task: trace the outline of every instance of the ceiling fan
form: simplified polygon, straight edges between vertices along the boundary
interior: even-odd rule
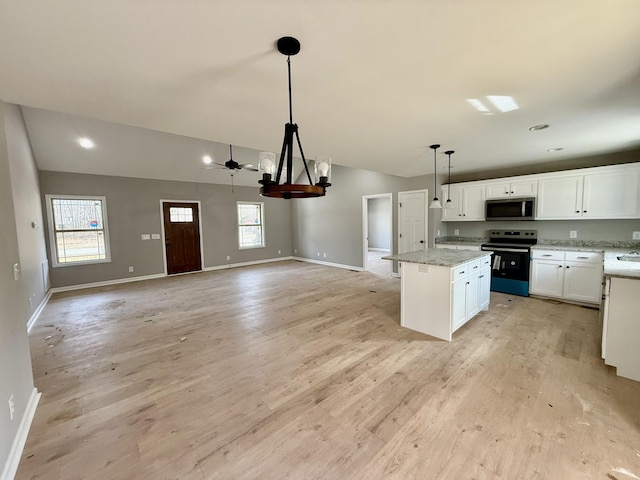
[[[224,164],[213,162],[209,164],[208,168],[212,168],[221,167],[226,168],[231,176],[235,175],[236,171],[243,169],[257,172],[259,170],[252,164],[240,164],[234,160],[233,161],[232,145],[229,145],[230,157]]]
[[[236,173],[241,169],[253,171],[259,171],[253,164],[240,164],[233,159],[232,144],[229,145],[230,158],[223,164],[212,161],[210,157],[204,157],[208,159],[208,161],[205,161],[203,168],[209,169],[214,168],[222,168],[226,169],[231,177],[232,183],[232,193],[233,191],[233,178]]]

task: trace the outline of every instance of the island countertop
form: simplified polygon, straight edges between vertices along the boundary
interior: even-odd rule
[[[383,257],[381,259],[396,261],[448,267],[455,267],[470,261],[489,256],[492,253],[485,251],[475,251],[431,248],[427,249]]]

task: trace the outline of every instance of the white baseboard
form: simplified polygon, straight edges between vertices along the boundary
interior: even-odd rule
[[[235,263],[231,264],[222,265],[209,267],[204,268],[203,271],[212,271],[232,268],[248,266],[274,262],[295,259],[291,255],[286,257],[279,257],[275,258],[252,261]]]
[[[21,457],[27,438],[28,434],[41,394],[35,387],[34,387],[23,415],[6,462],[0,476],[0,480],[13,480],[17,471]]]
[[[157,274],[142,276],[125,278],[106,281],[89,283],[85,284],[74,285],[62,287],[57,287],[50,289],[51,293],[55,293],[75,290],[105,286],[134,282],[153,279],[161,278],[165,278],[167,276],[163,273],[161,274]]]
[[[30,318],[27,323],[27,333],[29,333],[32,328],[35,324],[39,316],[50,298],[52,293],[51,288],[46,294],[44,298],[40,304],[34,312]]]
[[[364,271],[363,267],[360,267],[348,265],[329,262],[317,260],[301,257],[295,257],[294,255],[293,259],[299,261],[317,264],[333,267],[345,269],[362,272]]]

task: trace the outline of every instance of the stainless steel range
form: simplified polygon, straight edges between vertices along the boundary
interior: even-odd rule
[[[537,243],[537,230],[491,230],[489,232],[490,241],[481,246],[481,250],[492,252],[492,267],[491,290],[523,296],[529,296],[530,248]]]

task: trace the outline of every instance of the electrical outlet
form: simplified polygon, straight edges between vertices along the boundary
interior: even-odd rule
[[[320,252],[317,252],[317,256],[320,257]]]
[[[160,234],[156,233],[152,234],[151,235],[151,239],[155,240],[159,240],[160,238]]]
[[[230,261],[231,257],[230,256],[226,256],[226,260],[229,261]]]
[[[327,252],[323,253],[323,258],[326,258],[326,253]]]
[[[9,397],[8,404],[9,406],[10,420],[12,420],[14,419],[15,411],[14,398],[13,394]]]
[[[150,234],[141,234],[141,240],[150,240],[151,236]]]
[[[578,231],[572,230],[570,232],[570,238],[573,239],[577,238],[577,232]]]
[[[20,280],[20,266],[17,262],[13,265],[13,269],[14,281],[16,281],[16,282]]]
[[[459,229],[454,229],[454,236],[458,236],[459,234]]]
[[[278,254],[281,254],[281,250],[278,250]]]
[[[134,272],[134,268],[133,266],[129,266],[128,269],[128,271],[131,272],[129,273]]]
[[[632,239],[635,240],[640,240],[640,231],[634,231],[632,235]]]
[[[297,254],[297,249],[294,249],[294,254]]]
[[[441,234],[439,228],[437,231],[437,235],[439,238]]]

